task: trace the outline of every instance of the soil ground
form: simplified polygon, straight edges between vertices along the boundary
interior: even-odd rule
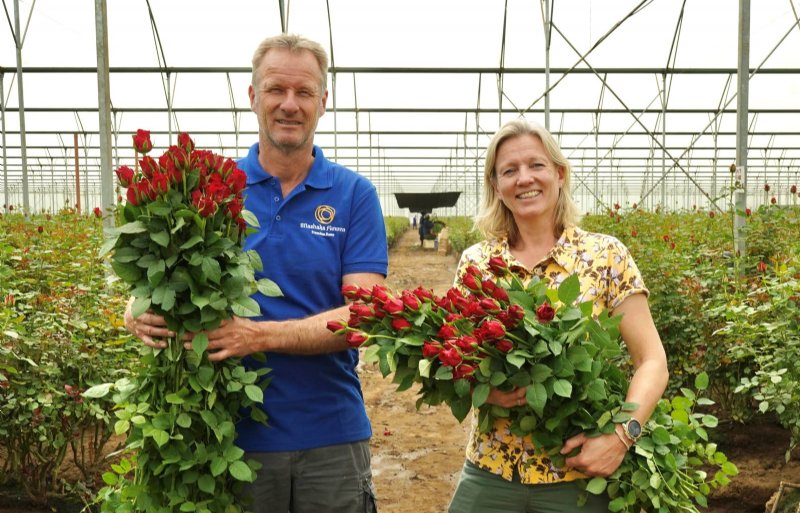
[[[373,473],[381,513],[444,513],[457,481],[464,459],[464,449],[469,430],[469,419],[460,425],[445,407],[426,407],[416,411],[414,390],[397,393],[390,379],[383,379],[378,369],[370,365],[363,365],[360,370],[365,400],[374,431],[371,443]],[[780,482],[800,483],[800,451],[796,451],[789,463],[784,463],[784,455],[789,439],[788,432],[772,421],[758,418],[747,425],[724,423],[714,432],[721,449],[738,467],[740,471],[729,486],[713,493],[707,513],[763,513],[768,500],[778,489]],[[400,290],[422,285],[442,294],[451,286],[457,262],[457,256],[440,254],[432,249],[419,247],[418,233],[409,229],[390,253],[390,272],[387,282],[392,289]],[[70,513],[76,510],[56,506],[38,509],[24,504],[10,502],[0,494],[0,513]]]

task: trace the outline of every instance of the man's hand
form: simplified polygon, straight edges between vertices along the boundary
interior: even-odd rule
[[[499,389],[492,387],[486,401],[486,403],[500,406],[506,408],[511,408],[521,406],[526,404],[526,388],[515,388],[508,392],[500,391]]]
[[[155,314],[150,311],[145,312],[137,318],[134,318],[132,312],[132,305],[135,298],[130,298],[127,304],[124,316],[124,323],[127,330],[134,335],[143,341],[144,344],[150,347],[158,349],[162,349],[167,347],[166,339],[170,337],[174,337],[175,333],[166,328],[166,322],[164,318]]]
[[[255,321],[235,316],[230,319],[222,321],[220,327],[206,333],[209,342],[207,348],[209,361],[218,361],[232,357],[243,357],[253,353],[261,351],[259,342],[264,336],[261,329],[269,321]],[[191,349],[191,343],[186,343],[186,348]]]

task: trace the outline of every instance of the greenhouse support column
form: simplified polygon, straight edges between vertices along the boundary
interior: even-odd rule
[[[749,85],[750,7],[750,0],[739,0],[739,34],[737,84],[737,118],[736,141],[736,186],[734,196],[735,203],[734,222],[734,240],[735,248],[738,254],[744,256],[746,251],[743,229],[746,221],[743,215],[747,206],[747,178]]]
[[[550,99],[549,95],[550,87],[550,62],[551,24],[549,8],[549,0],[544,0],[544,14],[545,18],[544,22],[545,36],[545,107],[545,127],[549,132],[550,128]]]
[[[4,186],[4,210],[10,204],[7,162],[7,145],[6,141],[5,110],[5,98],[3,82],[4,73],[0,70],[0,131],[2,134],[2,157]]]
[[[111,158],[111,134],[109,69],[108,48],[107,11],[106,0],[95,0],[96,42],[99,121],[100,153],[101,207],[104,212],[108,209],[112,209],[114,205],[114,200]],[[104,224],[112,228],[114,224],[114,216],[106,216]]]
[[[22,175],[23,212],[27,219],[30,214],[28,179],[26,138],[25,117],[23,87],[22,58],[22,49],[23,41],[20,27],[19,6],[19,0],[14,0],[15,14],[15,32],[16,54],[18,96],[20,140]]]
[[[78,140],[78,134],[74,132],[74,152],[75,174],[76,200],[75,207],[78,214],[81,210],[80,183],[80,174]]]

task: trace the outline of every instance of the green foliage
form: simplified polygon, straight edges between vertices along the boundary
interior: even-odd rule
[[[124,308],[124,301],[115,287],[107,285],[104,266],[96,254],[102,239],[101,220],[71,214],[34,216],[27,221],[20,215],[0,216],[0,453],[5,454],[0,470],[0,484],[19,486],[32,501],[44,503],[63,493],[64,486],[77,490],[93,489],[106,452],[114,447],[106,447],[113,434],[113,403],[109,401],[85,401],[80,394],[91,385],[122,377],[137,365],[131,349],[134,345],[122,326],[121,312]],[[68,455],[80,473],[64,474],[61,464]]]
[[[384,218],[387,240],[387,245],[389,248],[393,247],[402,234],[409,228],[409,219],[403,216],[388,216]]]
[[[453,250],[456,254],[460,254],[465,249],[482,240],[481,235],[473,229],[473,221],[470,217],[460,216],[458,217],[448,217],[444,219],[448,227],[448,235],[451,246]]]

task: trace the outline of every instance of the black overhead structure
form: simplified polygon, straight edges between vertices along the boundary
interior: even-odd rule
[[[461,191],[453,192],[414,193],[395,193],[395,195],[399,208],[408,208],[411,212],[418,213],[431,213],[434,208],[439,208],[454,207],[458,200]]]

